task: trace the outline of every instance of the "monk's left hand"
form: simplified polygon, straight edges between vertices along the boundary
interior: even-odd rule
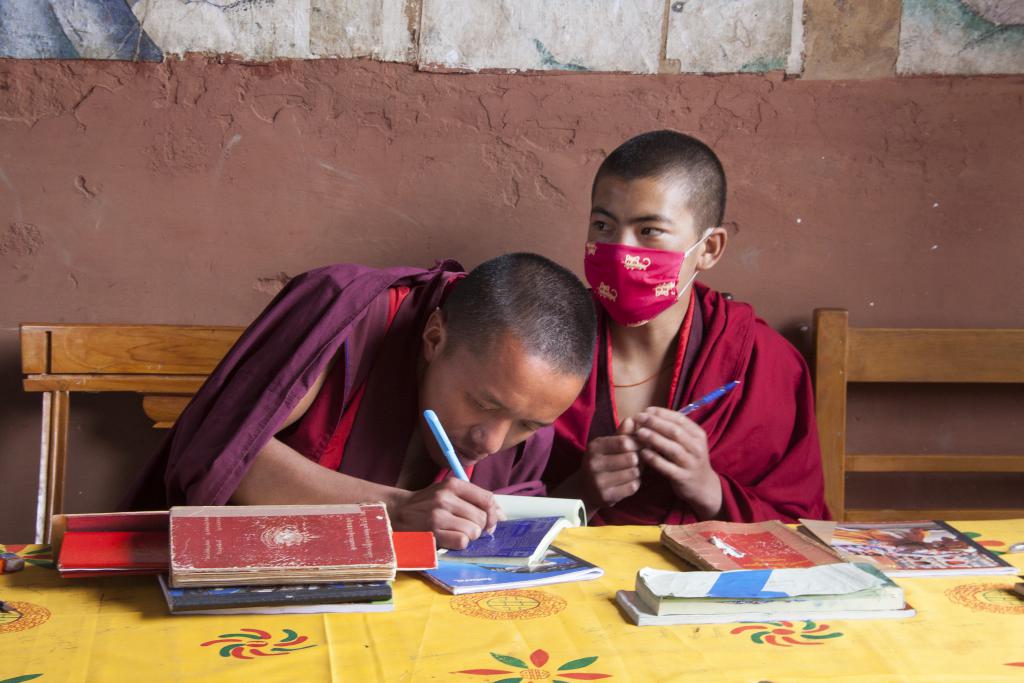
[[[639,452],[641,461],[647,466],[665,476],[669,481],[675,494],[688,502],[700,519],[712,519],[720,512],[722,504],[721,482],[717,473],[711,468],[706,434],[700,426],[682,414],[665,408],[651,407],[635,416],[636,430],[633,437],[643,446]]]

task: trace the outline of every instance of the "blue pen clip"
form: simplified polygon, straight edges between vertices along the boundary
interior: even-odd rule
[[[434,411],[428,409],[424,411],[423,415],[436,440],[454,475],[465,482],[470,480],[457,456],[453,446]]]

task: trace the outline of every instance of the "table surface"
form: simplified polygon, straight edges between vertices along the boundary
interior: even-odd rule
[[[31,560],[24,571],[0,576],[0,598],[15,605],[20,614],[0,615],[0,682],[206,681],[256,683],[267,681],[440,681],[493,683],[541,680],[568,682],[586,680],[735,682],[842,681],[1024,681],[1024,601],[1010,591],[1015,576],[897,579],[919,615],[907,620],[788,622],[638,628],[627,621],[613,602],[616,591],[633,587],[636,570],[644,566],[670,569],[682,566],[659,545],[657,527],[605,527],[563,530],[557,545],[605,568],[606,576],[597,580],[486,594],[450,596],[415,575],[401,575],[395,584],[394,613],[307,615],[170,616],[154,577],[64,580],[53,570],[47,546],[5,546]],[[1024,538],[1024,520],[952,523],[998,553]],[[1012,554],[1005,558],[1024,569],[1024,555]]]

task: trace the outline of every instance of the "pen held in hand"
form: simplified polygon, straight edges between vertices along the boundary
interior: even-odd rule
[[[677,411],[684,415],[688,415],[697,410],[717,400],[737,387],[742,382],[739,380],[735,380],[724,385],[714,390],[705,396],[689,404]]]
[[[436,414],[431,410],[425,410],[423,415],[432,433],[454,476],[463,481],[470,481],[461,463],[458,458],[453,446],[442,426]]]

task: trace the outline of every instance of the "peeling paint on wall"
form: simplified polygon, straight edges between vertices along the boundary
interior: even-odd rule
[[[43,240],[40,230],[33,224],[22,222],[14,222],[9,225],[8,229],[0,239],[0,255],[7,256],[32,256],[43,246]]]
[[[725,2],[679,1],[671,3],[666,58],[679,60],[681,72],[693,73],[762,72],[786,68],[793,31],[792,20],[793,0],[729,0]]]
[[[1006,3],[999,0],[904,0],[901,24],[899,56],[897,62],[897,73],[908,75],[921,74],[1005,74],[1024,73],[1024,2]]]
[[[628,2],[593,2],[589,0],[423,0],[422,33],[420,41],[420,64],[450,69],[585,70],[656,73],[658,69],[664,0],[632,0]]]

